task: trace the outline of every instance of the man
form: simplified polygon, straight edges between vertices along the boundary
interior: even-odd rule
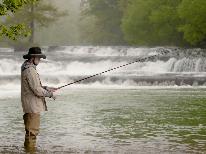
[[[32,47],[31,49],[30,47],[28,54],[24,55],[23,58],[27,60],[22,64],[21,69],[21,98],[22,106],[24,114],[23,117],[25,128],[26,133],[25,136],[25,142],[24,144],[26,148],[31,147],[35,147],[36,142],[36,138],[39,132],[40,120],[40,113],[44,111],[47,111],[47,107],[45,99],[45,97],[53,98],[55,101],[55,96],[52,94],[58,89],[56,88],[49,87],[45,86],[42,86],[39,76],[39,75],[36,70],[36,67],[39,63],[41,58],[42,58],[46,59],[46,55],[42,54],[40,47]]]

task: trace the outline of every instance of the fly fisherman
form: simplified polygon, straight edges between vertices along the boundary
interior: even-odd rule
[[[42,86],[39,76],[39,75],[36,70],[36,67],[39,63],[41,58],[46,59],[46,55],[42,54],[40,47],[32,47],[31,49],[30,47],[28,54],[24,55],[23,58],[27,60],[22,64],[21,69],[21,98],[22,106],[24,114],[23,117],[25,128],[25,140],[24,144],[25,148],[35,148],[36,142],[36,138],[39,132],[40,120],[40,113],[44,111],[47,111],[47,107],[45,99],[45,97],[53,98],[55,101],[55,97],[53,93],[57,90],[57,88]]]

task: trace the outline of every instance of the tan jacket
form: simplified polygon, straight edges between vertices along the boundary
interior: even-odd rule
[[[38,73],[37,73],[35,65],[31,64],[26,61],[25,61],[23,65],[22,64],[21,77],[21,99],[23,111],[25,113],[39,113],[43,111],[47,111],[46,100],[45,102],[45,97],[51,97],[52,93],[48,91],[42,86]]]

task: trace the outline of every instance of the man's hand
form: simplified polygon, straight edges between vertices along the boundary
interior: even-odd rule
[[[56,97],[53,92],[49,91],[47,91],[49,94],[49,98],[53,98],[51,99],[56,100]]]
[[[53,93],[52,99],[53,97],[53,100],[56,100],[56,97]]]
[[[50,98],[53,98],[53,100],[56,100],[56,96],[54,95],[54,91],[55,93],[58,89],[59,88],[51,87],[47,87],[45,88],[50,94]]]
[[[58,90],[58,88],[51,87],[47,87],[47,90],[53,93],[54,92]]]

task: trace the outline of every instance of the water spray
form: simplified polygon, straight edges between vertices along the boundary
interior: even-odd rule
[[[170,50],[162,48],[159,49],[155,52],[159,52],[160,53],[155,55],[143,57],[139,58],[134,61],[127,63],[123,65],[121,65],[117,67],[112,68],[102,72],[89,76],[85,78],[80,79],[75,81],[59,87],[56,89],[60,89],[73,84],[78,83],[80,82],[94,77],[97,76],[104,74],[108,72],[113,71],[120,68],[125,67],[132,64],[140,62],[144,62],[150,60],[152,60],[160,56],[162,56],[167,54],[171,51]]]

